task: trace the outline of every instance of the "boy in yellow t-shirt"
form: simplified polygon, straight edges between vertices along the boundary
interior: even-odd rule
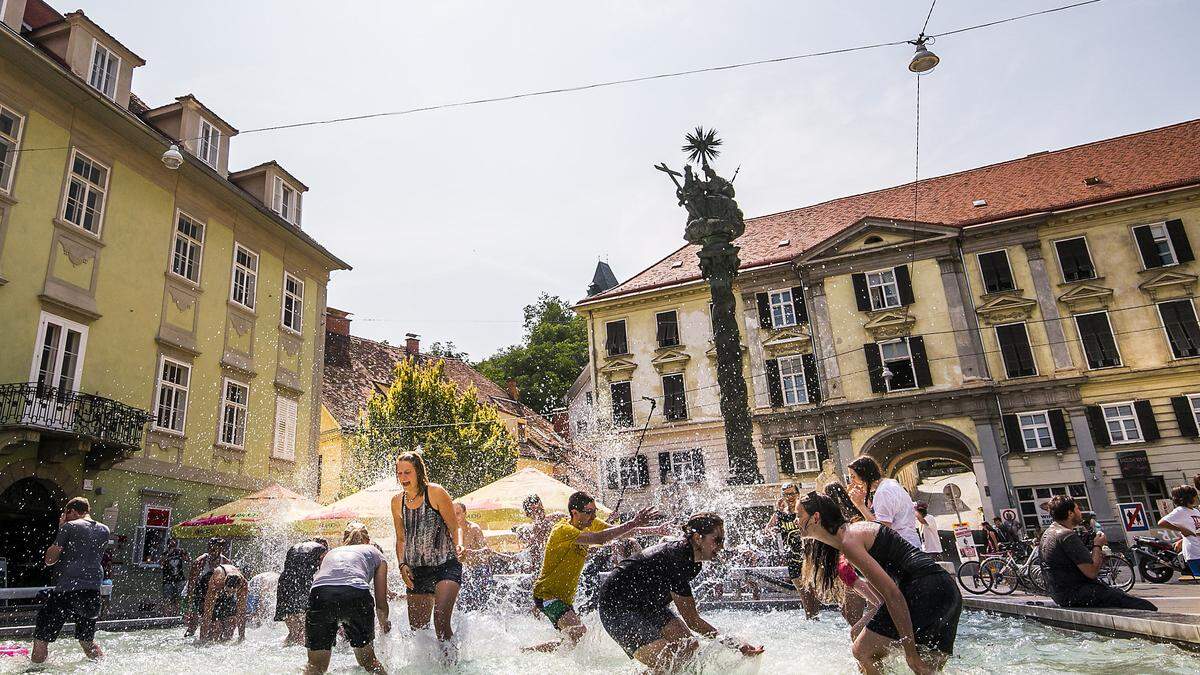
[[[587,631],[573,607],[576,590],[589,548],[631,535],[665,535],[665,527],[642,527],[649,521],[659,516],[658,512],[651,508],[642,509],[629,522],[613,527],[596,517],[596,505],[594,499],[584,492],[576,492],[568,500],[569,518],[558,522],[551,531],[546,547],[541,571],[533,587],[534,604],[569,641],[575,642]],[[555,650],[563,640],[555,640],[525,649],[545,652]]]

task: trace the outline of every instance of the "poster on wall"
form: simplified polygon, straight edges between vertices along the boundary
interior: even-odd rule
[[[979,560],[979,555],[972,534],[970,527],[964,523],[957,523],[953,530],[960,561]]]

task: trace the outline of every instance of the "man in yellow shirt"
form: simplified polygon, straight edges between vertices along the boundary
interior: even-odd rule
[[[629,522],[613,527],[596,517],[596,505],[594,499],[584,492],[576,492],[568,500],[569,519],[561,520],[553,527],[546,545],[542,568],[533,588],[534,603],[569,641],[576,642],[587,631],[573,607],[574,599],[580,576],[590,547],[602,545],[625,536],[662,535],[666,533],[665,527],[643,527],[649,521],[658,517],[658,512],[651,508],[642,509]],[[538,651],[553,651],[563,640],[556,640],[526,649]]]

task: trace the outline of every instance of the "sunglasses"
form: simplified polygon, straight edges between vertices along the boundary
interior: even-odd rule
[[[582,509],[581,512],[582,513],[586,515],[595,515],[597,512],[597,508],[593,507],[589,509]]]

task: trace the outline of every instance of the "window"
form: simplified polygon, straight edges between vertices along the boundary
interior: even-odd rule
[[[1107,312],[1102,311],[1094,313],[1076,315],[1075,318],[1089,369],[1094,369],[1121,366],[1121,358],[1116,344],[1108,317]]]
[[[40,319],[38,335],[31,373],[30,380],[36,382],[40,391],[44,391],[49,388],[56,388],[62,391],[74,391],[78,390],[88,330],[86,326],[43,312]]]
[[[9,193],[11,190],[23,127],[23,117],[0,104],[0,192]]]
[[[1192,395],[1187,397],[1193,418],[1198,427],[1200,425],[1200,395]]]
[[[239,449],[244,449],[247,418],[248,396],[249,389],[247,385],[225,378],[223,384],[222,410],[220,432],[220,443],[226,446]]]
[[[795,473],[820,471],[820,460],[818,448],[815,436],[805,436],[790,439],[793,462]]]
[[[1032,376],[1037,374],[1036,364],[1031,349],[1025,323],[1016,323],[996,326],[996,332],[1007,377],[1012,378]]]
[[[1064,281],[1070,282],[1096,278],[1096,271],[1091,259],[1088,247],[1085,238],[1080,237],[1054,242]]]
[[[894,268],[875,272],[866,273],[867,286],[870,299],[871,309],[876,310],[897,307],[901,304]]]
[[[295,225],[299,225],[300,209],[300,193],[277,176],[274,181],[273,210],[285,220]]]
[[[980,266],[986,293],[992,293],[1015,290],[1015,285],[1005,249],[1004,250],[978,254],[978,261]]]
[[[797,318],[792,289],[785,289],[770,292],[769,297],[771,316],[771,326],[777,328],[797,325]]]
[[[282,325],[287,329],[298,334],[302,331],[302,324],[304,283],[286,272],[284,276],[284,292],[282,308]]]
[[[1194,260],[1194,255],[1181,218],[1168,221],[1133,227],[1132,231],[1145,269],[1151,269],[1174,265]]]
[[[633,423],[631,388],[630,381],[611,383],[610,388],[612,403],[612,419],[614,427],[630,427]]]
[[[185,432],[186,411],[190,378],[190,366],[163,356],[160,361],[156,390],[155,415],[155,428],[164,431],[181,434]]]
[[[137,540],[134,550],[134,563],[143,566],[155,566],[159,565],[169,534],[171,519],[171,508],[164,506],[147,505],[143,505],[142,521],[138,529]]]
[[[1133,479],[1114,479],[1113,484],[1118,503],[1139,502],[1143,504],[1151,522],[1156,524],[1165,514],[1160,511],[1157,504],[1157,500],[1164,499],[1170,499],[1166,489],[1164,479],[1160,476],[1152,476],[1147,478]]]
[[[205,230],[205,226],[181,211],[177,215],[177,225],[173,245],[171,268],[173,273],[198,285],[200,280],[200,273]]]
[[[656,333],[659,348],[675,346],[680,345],[678,314],[676,310],[671,311],[656,313],[656,319],[657,329]]]
[[[255,308],[258,255],[235,242],[231,290],[231,301],[250,310]]]
[[[221,137],[221,131],[206,120],[200,119],[199,132],[198,154],[200,159],[214,169],[218,167]]]
[[[606,352],[608,356],[615,356],[629,353],[625,320],[606,322]]]
[[[588,421],[585,419],[581,419],[576,421],[576,434],[580,436],[586,435],[588,431]]]
[[[102,223],[109,171],[107,167],[95,161],[78,150],[73,150],[71,168],[61,214],[61,219],[99,237]]]
[[[120,58],[103,46],[97,41],[93,40],[91,67],[88,81],[89,85],[111,100],[115,100],[117,80],[121,62]]]
[[[1056,449],[1048,412],[1042,411],[1018,414],[1018,420],[1025,450],[1029,451],[1048,450]]]
[[[662,376],[664,396],[664,417],[669,421],[684,420],[688,417],[683,375],[679,373]]]
[[[1186,358],[1200,356],[1200,329],[1192,299],[1182,299],[1158,304],[1158,308],[1168,340],[1174,358]]]
[[[1090,500],[1084,485],[1080,483],[1068,484],[1022,487],[1016,488],[1022,523],[1027,529],[1049,526],[1053,522],[1048,512],[1039,508],[1054,496],[1059,495],[1071,495],[1082,511],[1090,511]]]
[[[640,487],[648,484],[648,478],[643,481],[643,475],[647,472],[643,467],[646,461],[644,456],[638,456],[634,457],[622,457],[617,459],[618,488],[636,487]]]
[[[1126,402],[1101,406],[1106,427],[1112,444],[1134,443],[1142,441],[1143,437],[1137,416],[1132,402]]]
[[[660,480],[662,484],[674,483],[696,483],[704,480],[704,464],[703,451],[699,449],[677,451],[659,452]]]
[[[784,405],[793,405],[808,403],[808,393],[805,378],[805,370],[802,356],[779,358],[778,363],[781,389],[783,396]]]
[[[890,371],[891,375],[890,382],[885,378],[888,391],[911,389],[917,387],[911,352],[907,339],[902,339],[894,341],[878,343],[881,360],[886,371]]]
[[[276,404],[276,417],[274,441],[271,456],[274,458],[294,461],[298,410],[297,400],[277,395]]]
[[[588,407],[592,406],[594,401],[593,391],[586,391],[585,394],[585,402]]]

